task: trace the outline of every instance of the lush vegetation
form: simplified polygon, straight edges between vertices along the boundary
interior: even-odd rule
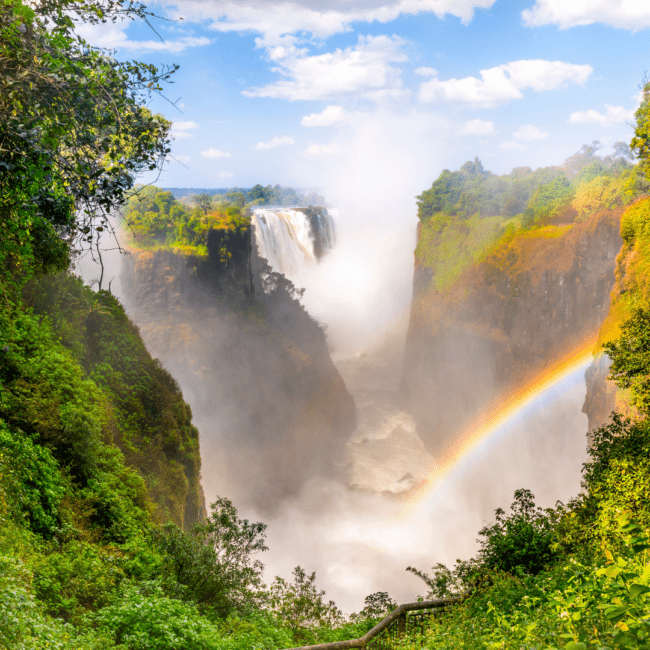
[[[567,159],[562,166],[541,168],[534,171],[528,167],[516,168],[508,175],[499,176],[485,170],[478,159],[464,164],[458,172],[444,170],[430,188],[418,197],[418,213],[421,224],[416,259],[432,271],[431,290],[442,291],[449,289],[460,275],[473,264],[482,260],[487,253],[508,244],[516,237],[561,237],[571,224],[587,219],[596,212],[628,204],[649,187],[638,167],[632,166],[630,149],[623,143],[616,143],[613,154],[602,157],[596,155],[601,143],[595,141]]]
[[[128,1],[49,0],[30,6],[17,0],[0,1],[0,223],[3,233],[0,249],[0,647],[10,649],[222,649],[281,648],[322,639],[336,639],[362,635],[378,612],[375,606],[348,623],[315,585],[315,576],[297,567],[292,583],[278,578],[270,589],[265,586],[258,554],[265,550],[265,525],[242,520],[230,500],[219,498],[206,513],[199,481],[198,433],[176,382],[147,352],[137,330],[110,291],[93,291],[68,271],[77,250],[88,249],[100,260],[112,212],[123,208],[131,194],[137,172],[160,165],[168,152],[168,121],[147,111],[143,101],[169,74],[138,63],[120,63],[76,37],[75,20],[95,23],[149,15],[142,5]],[[132,230],[147,238],[147,245],[201,247],[208,229],[216,226],[240,232],[249,226],[238,195],[220,203],[216,213],[194,198],[203,219],[194,222],[193,210],[150,187],[138,191],[146,208]],[[173,233],[158,224],[176,208]],[[271,194],[264,189],[253,201],[271,200]]]
[[[137,187],[122,211],[127,239],[132,246],[143,249],[158,250],[167,249],[177,253],[188,254],[204,257],[208,255],[207,240],[210,230],[218,229],[225,233],[223,250],[220,252],[224,262],[227,261],[228,253],[227,246],[228,236],[241,237],[250,227],[250,212],[242,206],[229,200],[213,204],[209,195],[199,195],[189,206],[175,199],[170,191],[166,191],[154,186]]]

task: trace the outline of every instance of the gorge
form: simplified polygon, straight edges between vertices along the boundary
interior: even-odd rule
[[[124,260],[122,280],[126,304],[149,348],[179,380],[202,434],[203,482],[209,501],[215,494],[230,494],[248,515],[270,521],[269,538],[277,552],[266,556],[267,571],[284,575],[308,557],[330,595],[347,609],[358,607],[358,594],[386,588],[401,599],[413,598],[416,580],[403,574],[404,565],[428,562],[420,549],[433,546],[446,564],[475,550],[474,533],[495,507],[507,501],[524,480],[545,506],[579,492],[580,467],[585,458],[587,420],[580,413],[584,401],[583,366],[563,381],[564,390],[547,393],[545,410],[533,404],[530,417],[503,428],[480,463],[470,455],[461,474],[435,488],[437,463],[479,416],[519,387],[541,376],[561,356],[593,344],[608,310],[620,237],[621,208],[597,211],[578,221],[570,215],[540,228],[511,232],[487,217],[491,230],[478,238],[478,262],[459,261],[451,289],[434,288],[436,270],[417,250],[410,324],[405,313],[369,345],[351,336],[331,295],[341,257],[355,246],[345,214],[328,208],[253,208],[251,229],[233,241],[217,230],[209,232],[207,258],[133,249]],[[434,490],[404,519],[404,500]],[[432,251],[440,244],[427,239],[426,224],[420,226],[418,251],[427,240]],[[217,252],[225,240],[233,256],[225,264]],[[329,353],[321,330],[309,314],[328,327]],[[400,534],[389,533],[389,521],[399,521]],[[380,563],[385,569],[370,576],[367,569]],[[263,306],[265,327],[254,314]],[[397,291],[411,294],[404,283]],[[430,529],[433,520],[446,522]],[[506,234],[500,249],[494,245]]]

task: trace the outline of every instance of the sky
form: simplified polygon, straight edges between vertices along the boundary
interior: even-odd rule
[[[81,26],[80,32],[93,44],[113,49],[115,58],[181,66],[162,97],[152,97],[151,108],[172,121],[174,138],[170,158],[156,184],[165,187],[249,187],[256,183],[320,189],[354,169],[378,170],[374,181],[378,193],[405,169],[422,191],[446,168],[453,170],[478,155],[485,168],[502,175],[514,167],[558,164],[585,144],[600,139],[606,154],[617,140],[629,141],[650,52],[650,3],[645,0],[419,0],[182,0],[147,4],[160,18],[152,21],[158,36],[144,23],[126,22],[108,27]],[[366,188],[373,192],[373,173]]]

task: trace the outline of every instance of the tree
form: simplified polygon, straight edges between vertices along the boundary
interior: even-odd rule
[[[292,573],[294,580],[292,584],[282,578],[276,577],[270,588],[270,602],[271,608],[278,616],[294,633],[306,629],[326,626],[331,628],[344,622],[343,613],[338,609],[333,601],[324,602],[325,592],[316,588],[315,584],[316,576],[315,571],[308,575],[301,567],[297,566]]]
[[[635,113],[636,122],[635,127],[635,134],[630,143],[630,147],[636,154],[639,159],[639,167],[646,177],[650,178],[650,80],[646,77],[642,92],[642,100],[641,104]]]
[[[534,496],[530,490],[518,488],[515,492],[510,516],[506,516],[505,512],[500,508],[495,511],[496,519],[495,523],[482,529],[478,534],[483,538],[478,556],[480,563],[488,569],[511,572],[519,567],[532,574],[537,574],[555,559],[556,554],[551,548],[553,537],[552,522],[549,516],[540,508],[535,506]]]
[[[606,343],[603,348],[612,361],[609,379],[615,381],[620,388],[630,389],[631,397],[631,403],[646,415],[650,415],[650,309],[637,308],[632,315],[621,327],[621,334],[618,340]]]
[[[173,524],[167,524],[154,533],[154,543],[164,553],[167,575],[171,581],[167,584],[172,594],[197,603],[224,617],[232,610],[244,610],[261,601],[263,564],[252,556],[267,549],[265,542],[266,524],[239,519],[236,509],[228,499],[220,497],[210,507],[211,513],[205,521],[194,525],[189,533],[183,531]]]
[[[396,602],[389,596],[387,592],[375,592],[364,598],[364,608],[357,614],[351,616],[351,618],[358,619],[376,619],[385,617],[397,607]]]
[[[77,21],[95,24],[151,16],[142,5],[132,0],[46,0],[28,5],[20,0],[4,0],[0,6],[0,225],[6,243],[1,260],[6,270],[15,271],[20,259],[40,260],[44,251],[50,267],[62,268],[67,265],[69,246],[95,246],[102,232],[111,228],[107,215],[123,204],[138,172],[160,168],[168,151],[170,123],[144,106],[151,92],[161,92],[160,82],[167,81],[177,66],[160,70],[149,64],[116,61],[106,51],[89,46],[75,31]]]
[[[197,206],[201,208],[206,216],[212,204],[212,198],[210,194],[206,193],[201,193],[203,194],[193,195],[192,197]]]

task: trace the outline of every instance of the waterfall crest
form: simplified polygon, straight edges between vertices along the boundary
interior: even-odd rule
[[[317,262],[335,245],[336,239],[334,216],[335,210],[319,207],[310,207],[306,208],[257,208],[253,210],[252,221],[259,255],[267,260],[273,270],[286,274],[294,274],[302,267]]]

